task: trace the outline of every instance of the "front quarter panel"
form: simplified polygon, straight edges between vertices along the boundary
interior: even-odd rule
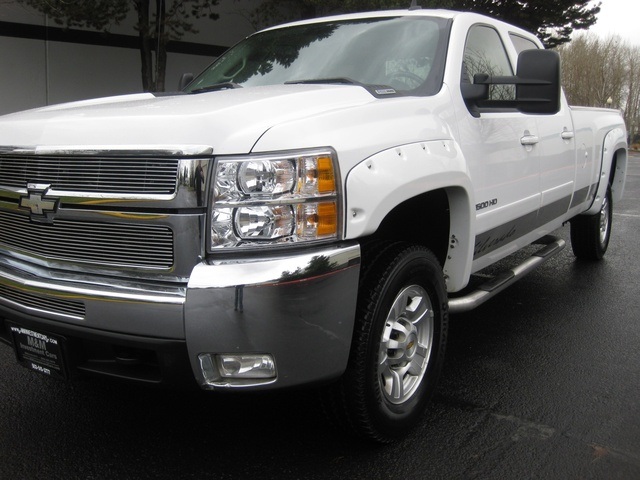
[[[465,161],[455,142],[451,140],[412,143],[386,150],[370,157],[349,171],[346,183],[346,230],[345,237],[349,239],[363,237],[374,233],[391,210],[405,201],[429,191],[444,189],[448,194],[451,222],[449,239],[451,243],[444,270],[448,278],[447,286],[450,291],[455,291],[463,287],[469,274],[473,248],[470,239],[474,238],[473,221],[471,217],[473,201],[471,184]],[[415,222],[429,222],[429,211],[415,212]],[[407,224],[406,229],[413,228]]]

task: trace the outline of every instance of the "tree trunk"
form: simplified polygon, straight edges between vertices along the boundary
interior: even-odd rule
[[[165,79],[167,55],[166,46],[167,41],[165,35],[165,25],[166,9],[165,0],[156,0],[156,44],[155,42],[156,54],[155,83],[154,91],[162,92],[165,91]]]
[[[136,0],[135,4],[138,16],[138,30],[140,46],[142,87],[144,91],[153,91],[155,86],[153,80],[153,68],[151,43],[152,39],[150,33],[150,0]]]

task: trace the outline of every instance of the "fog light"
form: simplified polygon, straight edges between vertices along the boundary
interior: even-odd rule
[[[213,385],[234,379],[241,380],[257,380],[274,379],[276,376],[276,371],[275,362],[272,356],[267,354],[207,354],[199,354],[201,369],[207,383]]]
[[[270,355],[218,355],[217,358],[221,376],[225,378],[272,378],[276,376],[275,365],[274,361]]]

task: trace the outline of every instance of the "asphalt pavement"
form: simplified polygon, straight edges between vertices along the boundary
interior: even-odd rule
[[[440,387],[421,424],[409,437],[393,445],[375,446],[350,438],[331,428],[324,419],[314,392],[300,391],[277,394],[244,396],[150,389],[93,381],[70,384],[46,378],[17,365],[12,350],[0,344],[0,478],[13,479],[397,479],[640,479],[640,154],[631,156],[625,199],[614,207],[613,232],[609,251],[602,262],[577,262],[569,245],[563,252],[495,298],[470,313],[452,316],[446,362]],[[569,226],[556,232],[568,241]]]

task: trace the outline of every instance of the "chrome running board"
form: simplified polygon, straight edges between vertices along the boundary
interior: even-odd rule
[[[500,292],[538,267],[564,249],[566,242],[561,238],[548,235],[534,243],[545,245],[544,247],[520,264],[510,269],[504,271],[489,280],[470,293],[463,296],[449,299],[449,312],[453,314],[466,312],[476,308]]]

